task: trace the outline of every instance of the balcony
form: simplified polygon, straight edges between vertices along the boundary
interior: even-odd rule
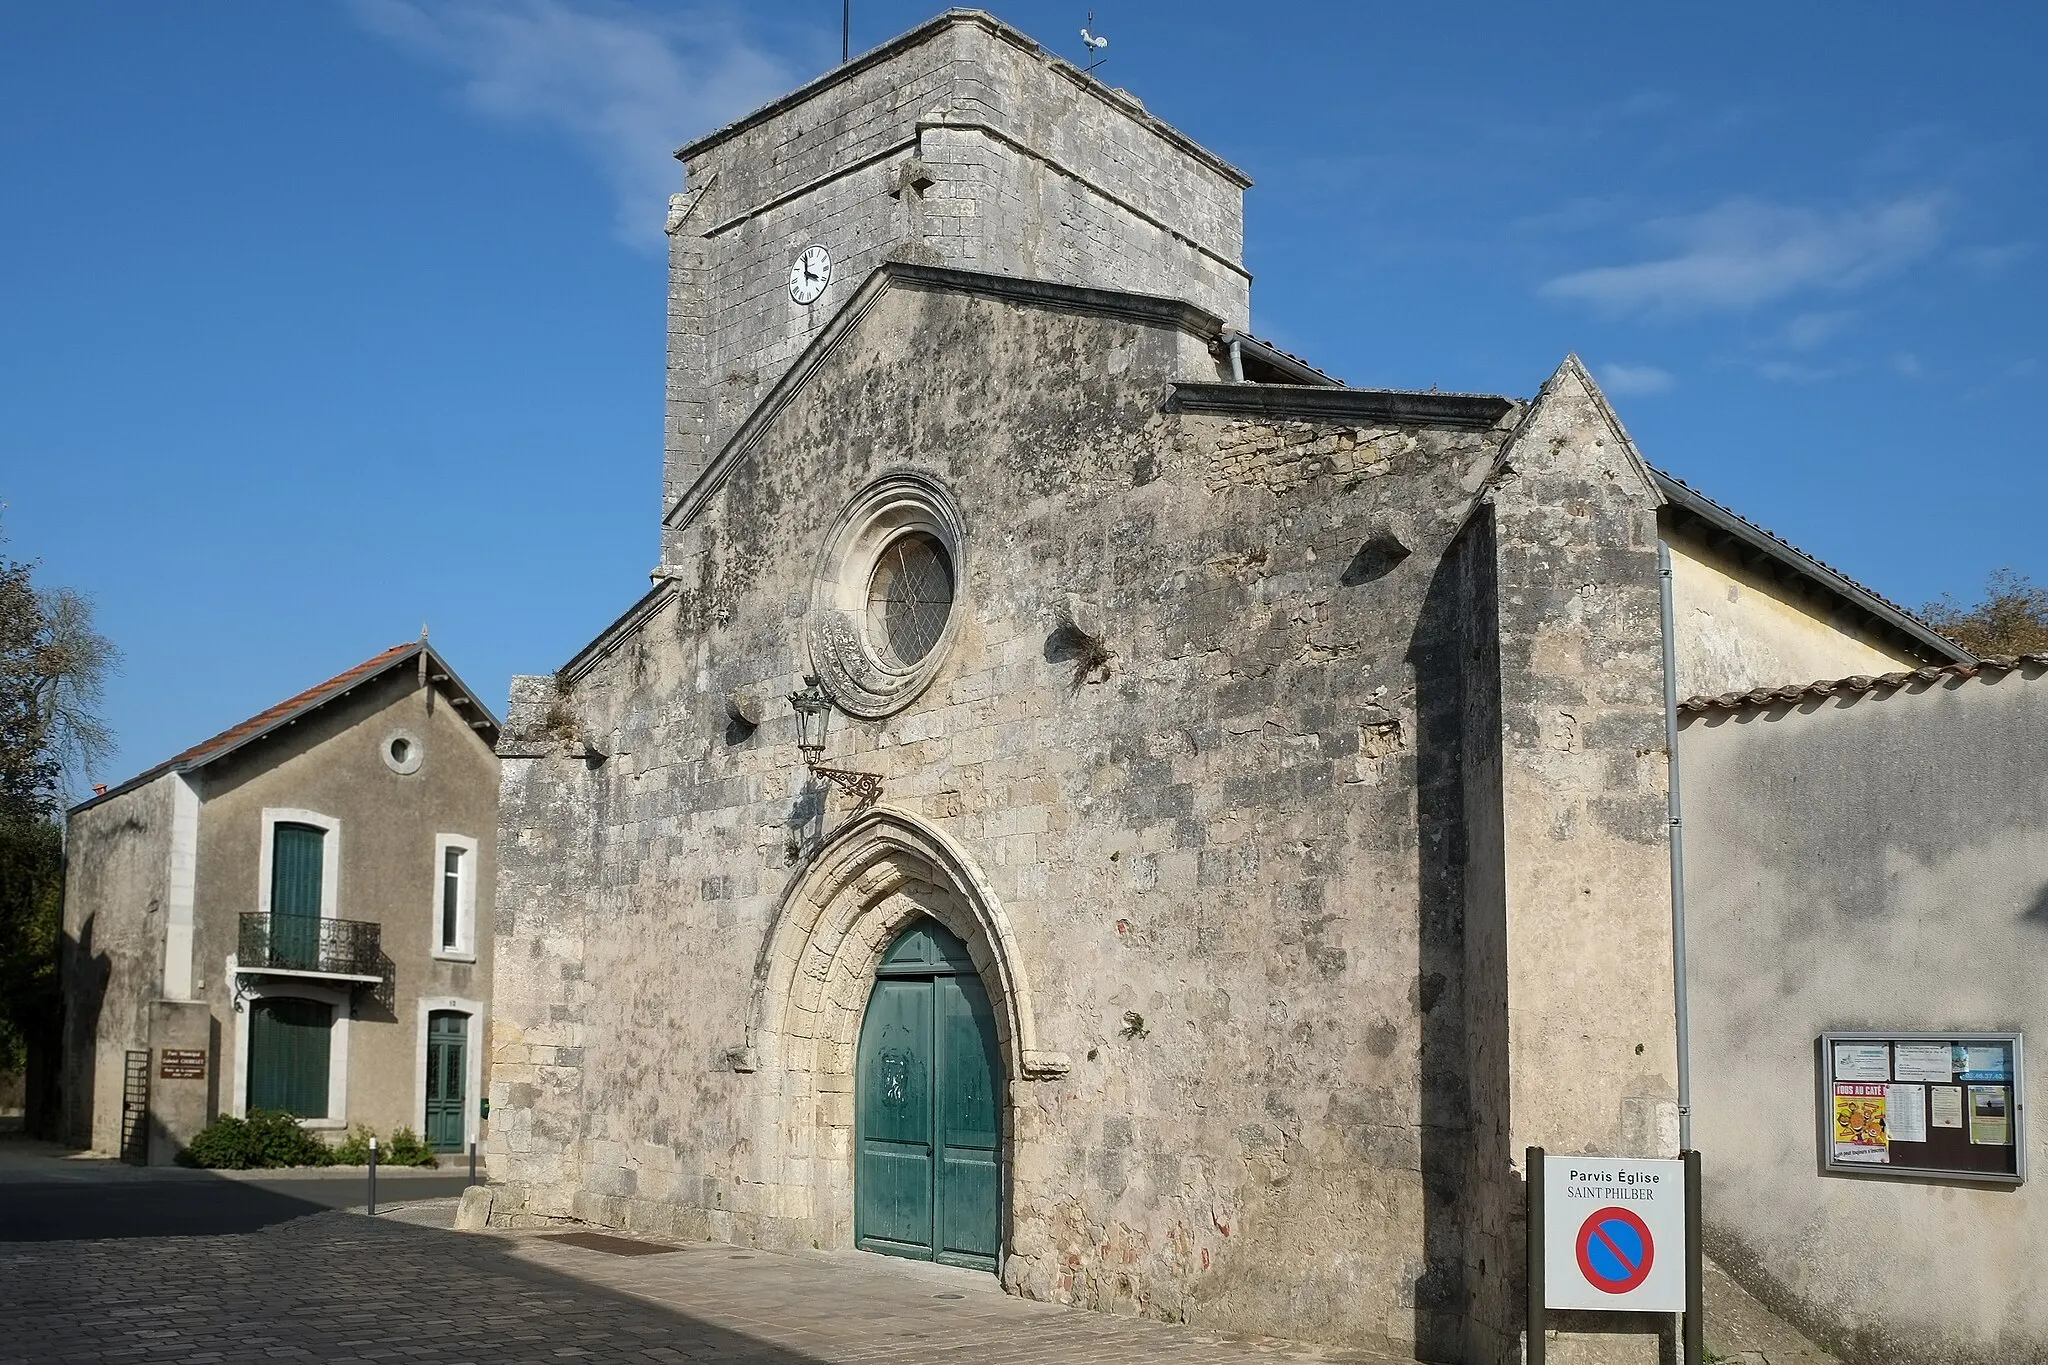
[[[237,975],[281,975],[330,979],[375,988],[380,997],[390,991],[394,966],[381,950],[381,924],[334,918],[243,913],[240,917],[236,965]]]

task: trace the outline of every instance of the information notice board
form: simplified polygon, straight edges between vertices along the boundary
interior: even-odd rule
[[[1825,1170],[1905,1178],[1942,1177],[2017,1184],[2024,1178],[2022,1037],[2019,1033],[1829,1032],[1820,1037],[1820,1139]]]

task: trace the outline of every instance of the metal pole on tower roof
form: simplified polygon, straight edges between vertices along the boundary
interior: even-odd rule
[[[850,20],[851,0],[843,0],[842,13],[842,65],[850,59]]]

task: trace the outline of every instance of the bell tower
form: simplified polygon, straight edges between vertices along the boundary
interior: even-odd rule
[[[689,188],[672,198],[664,510],[674,509],[718,447],[877,265],[901,260],[1179,298],[1242,328],[1248,322],[1250,277],[1242,265],[1244,175],[1153,116],[1128,93],[1111,89],[984,12],[953,9],[679,151]],[[664,522],[663,562],[680,561],[679,531]]]

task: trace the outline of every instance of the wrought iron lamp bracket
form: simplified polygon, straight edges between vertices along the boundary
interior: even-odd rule
[[[812,764],[810,768],[811,773],[855,797],[863,808],[880,798],[883,780],[879,774],[864,771],[840,769]]]

